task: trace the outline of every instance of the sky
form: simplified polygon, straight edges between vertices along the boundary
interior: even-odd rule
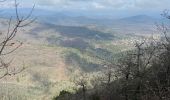
[[[77,11],[82,12],[80,11],[89,12],[115,12],[115,13],[123,11],[123,12],[130,13],[154,13],[163,11],[165,9],[170,9],[170,0],[17,0],[20,4],[22,8],[28,8],[35,4],[37,9],[43,9],[55,11]],[[4,3],[0,3],[1,8],[9,8],[13,6],[14,0],[8,0]]]

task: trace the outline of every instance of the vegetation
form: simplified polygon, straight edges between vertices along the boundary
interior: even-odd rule
[[[59,100],[170,100],[170,92],[169,88],[170,84],[170,60],[170,39],[168,33],[169,29],[163,25],[158,25],[157,27],[159,31],[163,33],[163,35],[160,40],[152,39],[145,34],[133,34],[135,33],[119,34],[125,31],[118,32],[119,28],[109,28],[113,26],[96,26],[93,25],[89,26],[83,26],[75,25],[77,26],[58,25],[47,23],[39,22],[32,23],[35,20],[30,19],[32,14],[32,9],[28,16],[24,17],[20,16],[18,12],[18,4],[15,0],[15,10],[16,16],[13,17],[17,19],[10,18],[7,23],[1,22],[2,26],[7,26],[7,32],[3,32],[0,35],[0,89],[0,100],[52,100],[50,99]],[[21,31],[18,29],[23,28],[21,37],[17,37],[17,33]],[[166,12],[163,16],[170,19]],[[20,41],[21,40],[25,40],[25,45]],[[131,45],[136,41],[134,47]],[[142,32],[148,30],[144,28]],[[19,68],[18,65],[24,65]],[[137,28],[132,25],[133,29]],[[21,47],[21,51],[17,49]],[[26,65],[28,69],[24,69]],[[138,16],[134,18],[137,20]],[[34,25],[29,26],[30,23]]]
[[[136,49],[127,52],[126,55],[119,59],[117,63],[111,62],[107,62],[105,63],[106,69],[102,72],[103,74],[92,79],[91,80],[92,88],[87,90],[87,77],[82,77],[77,85],[81,87],[75,94],[66,94],[69,99],[64,98],[65,93],[61,96],[59,95],[56,100],[69,100],[169,100],[170,98],[170,92],[169,88],[170,84],[169,80],[170,78],[170,72],[169,68],[170,64],[169,62],[170,56],[170,43],[168,35],[168,28],[163,25],[159,26],[157,26],[159,30],[163,33],[164,37],[162,40],[158,41],[147,41],[139,42],[141,43],[136,42],[135,47]],[[169,17],[166,13],[165,17],[169,19]]]

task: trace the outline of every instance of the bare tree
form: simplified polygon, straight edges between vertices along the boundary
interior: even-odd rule
[[[11,16],[8,22],[8,26],[7,31],[6,33],[1,33],[1,39],[2,39],[0,43],[0,71],[1,69],[4,73],[0,76],[0,79],[4,78],[4,77],[9,75],[9,76],[17,74],[23,71],[25,68],[20,69],[16,70],[11,70],[10,65],[12,61],[13,60],[6,62],[5,60],[6,56],[12,53],[18,49],[23,43],[20,41],[15,41],[14,39],[16,36],[19,29],[24,27],[30,24],[35,21],[35,18],[32,19],[31,17],[34,7],[33,5],[33,7],[27,16],[23,17],[25,16],[20,16],[18,10],[19,3],[17,3],[17,0],[15,0],[15,11],[16,17],[14,20],[12,16]],[[4,1],[0,1],[5,3],[6,0],[2,0]]]
[[[128,93],[129,95],[128,91],[129,92],[128,88],[129,84],[129,82],[132,78],[132,70],[134,65],[135,65],[133,61],[133,56],[132,55],[128,55],[122,59],[120,59],[120,60],[117,66],[118,66],[118,70],[117,68],[118,73],[121,78],[125,79],[125,81],[122,87],[124,93],[123,94],[125,98],[125,100],[129,100],[129,96]]]
[[[79,76],[74,79],[73,81],[78,88],[79,86],[81,91],[79,92],[82,92],[83,96],[83,100],[87,100],[86,91],[87,93],[88,79],[88,74],[86,73],[81,72],[80,74],[79,72]]]
[[[152,71],[151,69],[149,76],[150,74],[150,80],[147,82],[146,86],[147,90],[148,91],[152,94],[151,95],[157,98],[157,100],[169,100],[170,98],[170,80],[170,45],[169,31],[168,26],[163,23],[161,24],[157,24],[157,28],[160,33],[163,34],[161,38],[163,39],[157,44],[157,51],[158,49],[156,56],[152,65]],[[168,10],[165,10],[162,15],[164,17],[168,19],[170,19],[168,12]]]

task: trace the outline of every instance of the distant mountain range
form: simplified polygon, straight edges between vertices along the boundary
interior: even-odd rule
[[[133,16],[124,18],[117,20],[120,22],[133,23],[152,23],[160,20],[146,15],[135,15],[137,16]]]
[[[58,25],[76,26],[83,25],[102,25],[106,26],[105,25],[109,26],[117,24],[152,24],[156,22],[160,21],[160,19],[156,18],[146,15],[138,15],[122,18],[113,19],[109,17],[110,18],[97,18],[81,15],[75,15],[71,13],[65,12],[59,12],[36,9],[33,13],[33,16],[36,17],[37,17],[38,21],[46,23],[50,23]],[[5,17],[10,17],[11,15],[15,15],[15,11],[10,9],[5,9],[0,12],[1,17],[2,17],[7,18]],[[21,9],[18,11],[22,12],[19,14],[25,16],[31,10],[29,9]]]

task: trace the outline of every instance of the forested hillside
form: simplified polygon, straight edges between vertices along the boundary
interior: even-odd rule
[[[0,100],[170,100],[170,92],[169,88],[170,84],[170,60],[170,53],[169,22],[170,18],[168,10],[164,10],[160,16],[160,14],[163,9],[168,8],[169,0],[160,1],[158,0],[102,0],[0,0],[0,83]]]
[[[157,25],[158,31],[162,32],[162,39],[157,41],[156,42],[153,38],[149,41],[145,41],[137,42],[134,45],[135,48],[126,52],[122,54],[121,58],[116,61],[118,62],[109,61],[105,60],[105,69],[98,73],[98,75],[94,75],[93,78],[89,77],[87,73],[82,73],[80,78],[75,80],[74,81],[77,87],[76,91],[74,92],[70,92],[66,90],[61,91],[59,95],[60,96],[55,97],[54,100],[169,100],[170,98],[170,92],[169,88],[170,84],[169,80],[170,78],[170,74],[169,69],[170,63],[170,51],[169,32],[167,26],[163,25]],[[169,15],[165,14],[163,16],[169,19]]]

